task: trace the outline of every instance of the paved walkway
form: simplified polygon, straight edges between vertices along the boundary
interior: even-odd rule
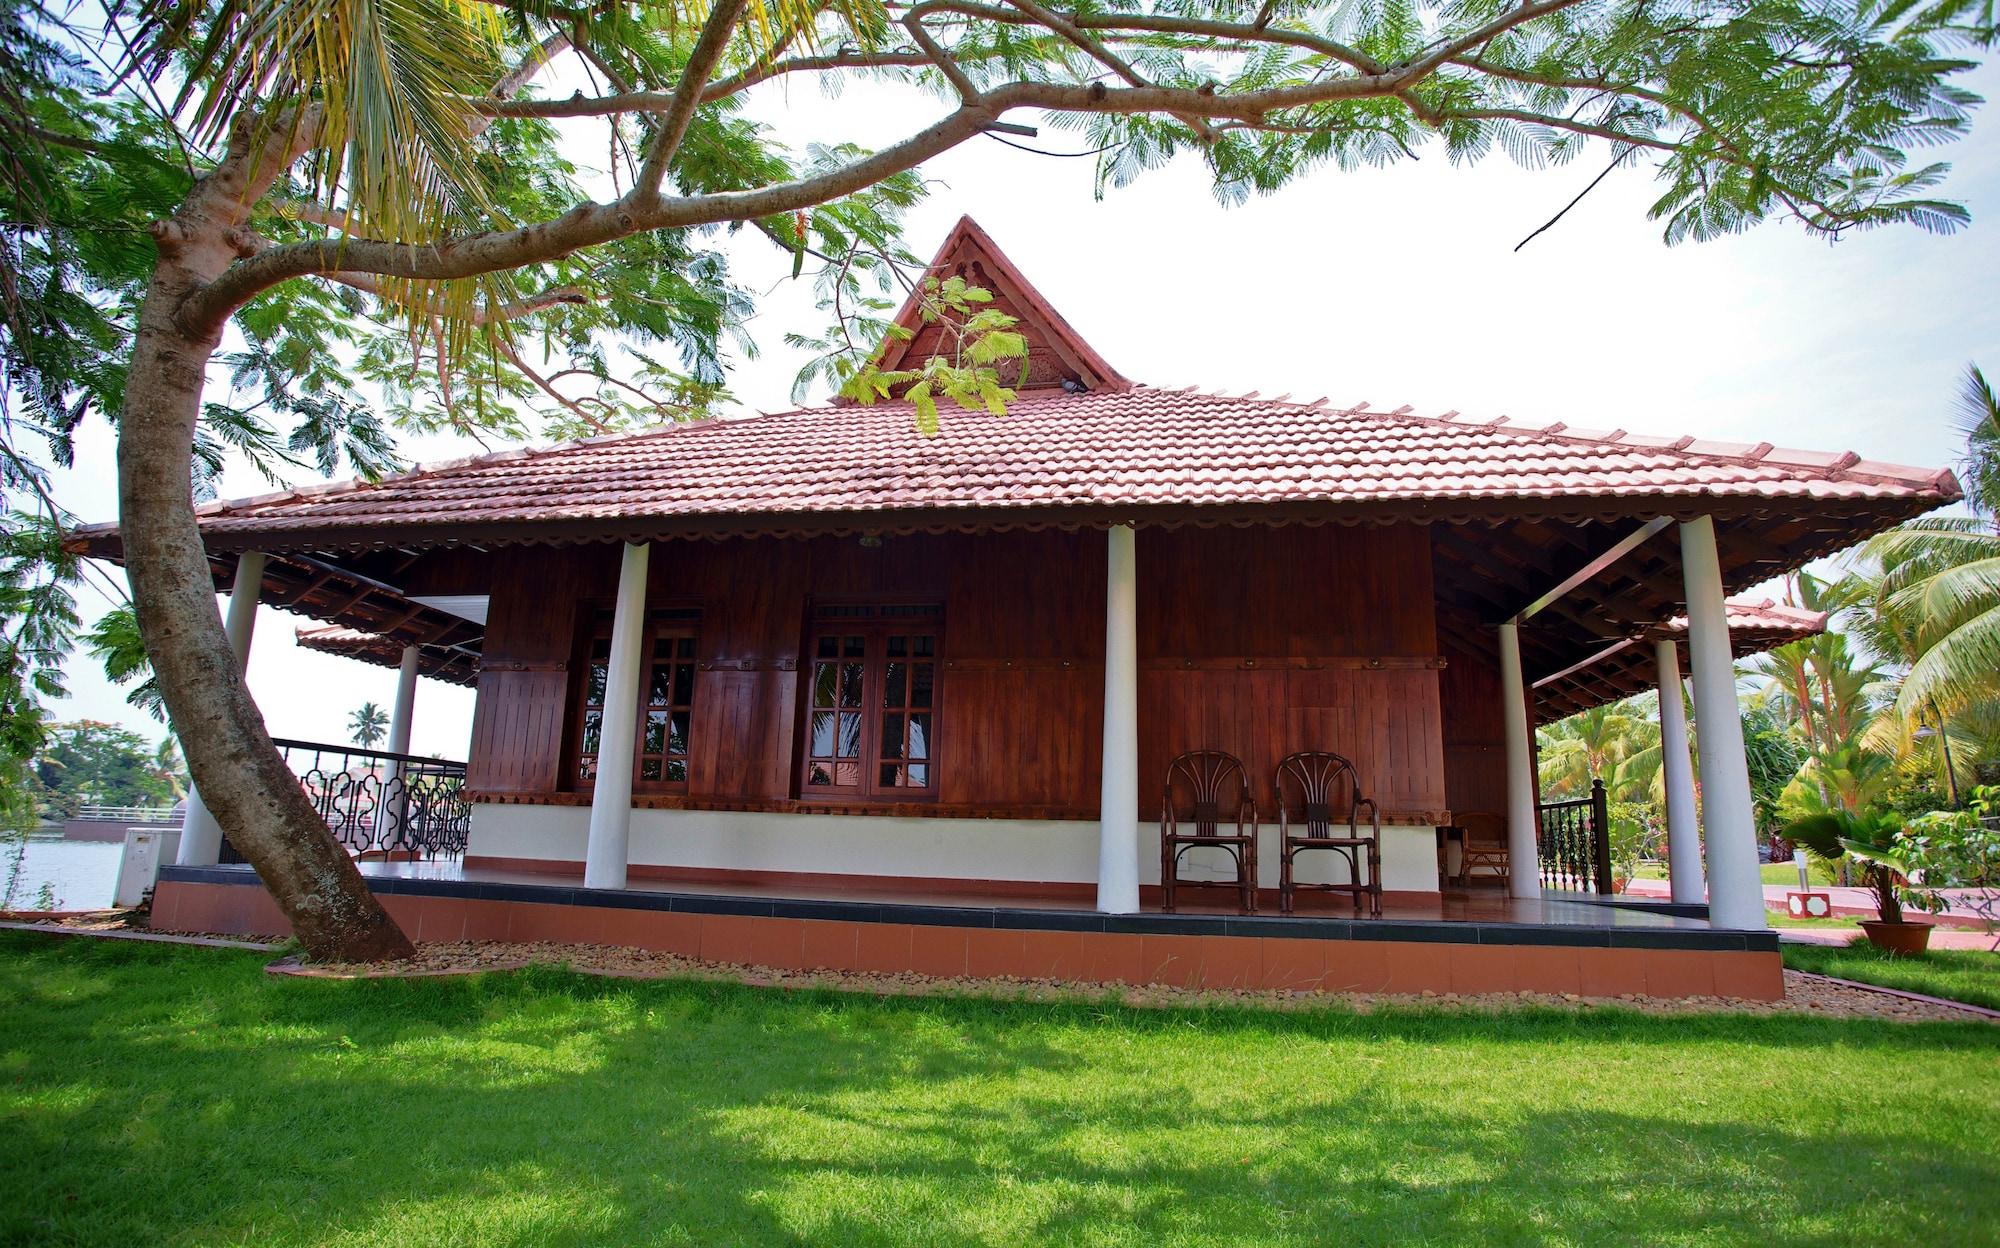
[[[1944,890],[1950,905],[1941,915],[1928,915],[1917,912],[1909,916],[1945,924],[1983,927],[1988,915],[2000,922],[2000,893],[1989,890]],[[1835,914],[1873,918],[1876,913],[1874,893],[1866,888],[1815,885],[1813,891],[1829,893]],[[1629,882],[1626,892],[1630,896],[1663,899],[1670,897],[1670,885],[1666,880],[1640,879]],[[1787,894],[1796,890],[1796,886],[1765,884],[1763,890],[1767,907],[1780,910],[1785,908]]]

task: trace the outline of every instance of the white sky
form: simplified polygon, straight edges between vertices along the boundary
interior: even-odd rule
[[[1957,166],[1943,193],[1970,205],[1974,226],[1949,239],[1895,227],[1829,245],[1782,221],[1718,242],[1666,248],[1645,212],[1657,192],[1646,166],[1617,171],[1559,224],[1517,253],[1512,248],[1598,175],[1608,151],[1552,171],[1524,172],[1499,156],[1475,168],[1454,168],[1436,151],[1391,170],[1323,171],[1242,208],[1218,208],[1197,163],[1166,169],[1094,201],[1091,160],[1041,158],[980,138],[925,167],[932,195],[910,218],[911,249],[927,256],[961,214],[972,214],[1081,334],[1129,378],[1159,386],[1187,385],[1464,413],[1830,449],[1913,465],[1951,465],[1959,455],[1950,406],[1967,361],[2000,371],[2000,134],[2000,118],[1981,116],[1972,139],[1934,155]],[[393,701],[394,672],[297,649],[291,636],[303,619],[263,608],[249,670],[250,686],[275,735],[343,742],[347,715],[364,700]],[[801,357],[783,347],[784,332],[822,329],[806,282],[789,282],[790,259],[748,230],[726,241],[740,284],[766,298],[752,327],[763,354],[739,365],[730,384],[747,409],[782,410]],[[940,107],[926,95],[890,86],[851,84],[837,101],[808,85],[760,87],[751,107],[788,144],[846,140],[879,147],[916,129]],[[57,497],[87,520],[115,518],[114,439],[100,423],[80,437],[77,468],[57,475]],[[462,759],[469,738],[472,692],[421,681],[412,748]],[[57,715],[121,721],[152,737],[161,732],[79,655]],[[477,448],[431,439],[405,447],[418,460],[449,458]],[[223,496],[260,493],[269,487],[239,466],[224,474]],[[1964,81],[1985,96],[2000,95],[2000,70],[1990,63]],[[1076,137],[1047,127],[1037,146],[1076,151]],[[595,135],[576,143],[579,164],[604,148]],[[82,612],[93,620],[109,601],[86,591]]]

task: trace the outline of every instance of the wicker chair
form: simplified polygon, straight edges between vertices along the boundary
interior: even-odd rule
[[[1295,895],[1300,889],[1351,894],[1358,916],[1365,900],[1372,917],[1381,915],[1380,840],[1379,811],[1375,802],[1362,795],[1353,763],[1334,753],[1308,751],[1291,754],[1279,763],[1276,776],[1281,857],[1280,880],[1280,911],[1288,914],[1294,911]],[[1308,850],[1327,850],[1343,858],[1348,866],[1347,883],[1298,883],[1293,876],[1296,856]],[[1360,820],[1364,809],[1369,817],[1365,833]],[[1343,806],[1345,822],[1339,822]]]
[[[1197,750],[1180,755],[1168,764],[1161,819],[1161,877],[1165,912],[1175,912],[1177,886],[1236,887],[1244,914],[1257,912],[1257,816],[1242,763],[1232,755],[1219,751]],[[1194,848],[1218,849],[1228,853],[1236,866],[1236,880],[1179,880],[1182,855]]]
[[[1490,811],[1458,812],[1456,822],[1462,831],[1461,861],[1457,877],[1460,884],[1469,884],[1476,874],[1484,873],[1486,877],[1505,883],[1509,875],[1509,859],[1507,839],[1507,822],[1504,815]]]

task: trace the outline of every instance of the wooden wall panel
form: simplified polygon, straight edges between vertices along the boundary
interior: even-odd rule
[[[1285,754],[1302,749],[1330,749],[1355,761],[1365,792],[1387,811],[1422,813],[1445,808],[1437,671],[1421,663],[1437,657],[1428,536],[1423,528],[1314,528],[1141,531],[1138,546],[1141,677],[1141,810],[1157,810],[1167,761],[1184,750],[1223,749],[1244,760],[1261,813],[1275,814],[1274,768]],[[1361,666],[1368,660],[1392,660],[1382,671]],[[1325,668],[1298,670],[1314,661],[1329,661]]]
[[[659,543],[652,552],[649,596],[653,606],[699,606],[701,615],[689,796],[782,802],[794,792],[801,656],[811,601],[890,596],[944,604],[943,664],[939,676],[940,804],[1093,814],[1099,798],[1105,544],[1102,532],[903,536],[865,547],[856,538]],[[1141,810],[1154,811],[1167,758],[1189,748],[1226,748],[1246,759],[1269,811],[1271,769],[1290,749],[1329,748],[1354,756],[1370,791],[1388,810],[1431,810],[1444,806],[1446,788],[1428,547],[1423,529],[1320,528],[1141,531],[1138,545],[1141,672]],[[495,588],[474,741],[474,789],[518,794],[557,789],[575,673],[569,670],[579,622],[611,600],[617,575],[615,546],[513,551],[509,584]]]
[[[1463,633],[1447,639],[1443,652],[1448,662],[1440,681],[1447,800],[1453,811],[1505,811],[1504,721],[1502,717],[1496,640]]]
[[[581,610],[594,594],[605,594],[615,582],[617,551],[613,546],[564,549],[529,548],[505,564],[506,578],[492,584],[468,765],[467,786],[479,792],[538,793],[555,790],[562,762],[571,659]]]
[[[1437,654],[1428,529],[1421,527],[1326,526],[1315,527],[1142,530],[1136,544],[1141,658],[1264,656],[1428,657]]]

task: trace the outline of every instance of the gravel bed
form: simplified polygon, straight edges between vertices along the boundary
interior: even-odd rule
[[[1899,1021],[1992,1021],[1977,1012],[1942,1003],[1918,1001],[1790,970],[1785,972],[1786,996],[1781,1002],[1756,1002],[1717,997],[1662,999],[1639,996],[1595,998],[1564,994],[1510,993],[1472,994],[1386,994],[1187,989],[1153,985],[1115,987],[1070,981],[1006,977],[979,979],[826,971],[798,971],[711,963],[669,953],[617,946],[502,942],[444,942],[419,945],[416,959],[388,966],[278,963],[273,971],[316,977],[442,975],[511,969],[533,964],[562,965],[581,972],[631,978],[684,977],[788,988],[825,988],[882,995],[956,995],[1039,1001],[1116,1001],[1141,1006],[1231,1004],[1280,1009],[1342,1006],[1364,1012],[1377,1007],[1446,1007],[1494,1011],[1532,1007],[1590,1011],[1609,1008],[1673,1014],[1724,1012],[1763,1014],[1792,1013]]]

